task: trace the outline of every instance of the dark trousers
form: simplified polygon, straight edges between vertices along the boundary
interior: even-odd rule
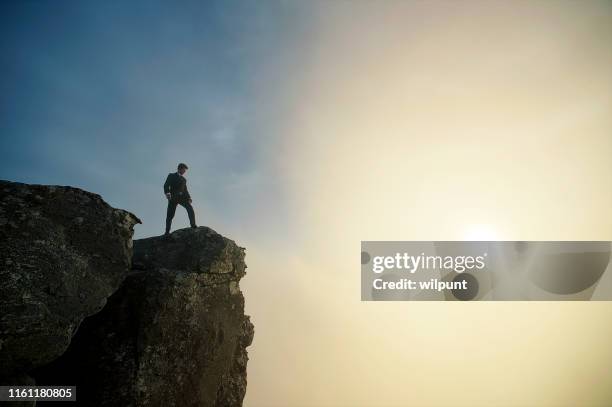
[[[179,204],[184,207],[187,211],[191,227],[195,227],[196,226],[194,209],[190,203],[186,200],[181,200],[169,199],[168,202],[166,222],[166,233],[170,233],[169,232],[171,228],[172,220],[175,214],[176,208]]]

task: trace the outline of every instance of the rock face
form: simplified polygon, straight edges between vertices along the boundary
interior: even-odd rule
[[[157,237],[134,241],[133,270],[102,311],[83,321],[66,354],[33,374],[39,384],[72,384],[77,386],[77,399],[84,404],[110,406],[241,406],[246,390],[247,347],[253,340],[253,326],[244,314],[244,299],[239,287],[239,281],[245,274],[244,249],[208,228],[201,227],[194,229],[184,229],[172,233],[169,238]]]
[[[19,377],[32,369],[54,360],[66,350],[73,335],[84,318],[97,312],[104,306],[108,297],[116,291],[127,275],[131,263],[133,226],[140,222],[137,217],[128,212],[110,207],[99,195],[70,187],[35,185],[0,181],[0,310],[0,378]]]
[[[252,343],[254,331],[248,316],[244,316],[244,299],[238,283],[245,274],[244,249],[206,227],[176,231],[169,238],[157,237],[132,241],[134,224],[141,222],[131,213],[110,207],[98,195],[70,187],[32,185],[0,181],[0,363],[0,385],[77,385],[77,399],[80,405],[109,406],[241,406],[246,390],[247,347]]]

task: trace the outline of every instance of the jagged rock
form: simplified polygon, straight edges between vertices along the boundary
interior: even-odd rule
[[[254,335],[254,327],[248,316],[244,319],[242,330],[241,330],[238,344],[235,348],[234,361],[229,371],[224,374],[220,385],[217,392],[215,407],[236,406],[241,406],[246,390],[247,381],[246,368],[247,370],[248,355],[246,349],[252,342]]]
[[[116,406],[241,406],[246,390],[246,349],[253,340],[253,327],[248,316],[244,316],[244,299],[239,287],[239,280],[245,275],[244,249],[208,228],[176,230],[169,238],[157,237],[135,241],[133,263],[136,270],[130,273],[117,293],[112,296],[102,311],[84,321],[67,352],[61,358],[34,373],[37,382],[44,384],[73,384],[77,386],[77,400],[88,405]]]
[[[132,252],[133,225],[140,222],[137,217],[126,211],[112,208],[97,195],[73,187],[37,185],[0,181],[0,310],[0,376],[14,377],[55,359],[66,350],[75,331],[84,318],[97,312],[103,307],[108,297],[117,290],[129,271]]]

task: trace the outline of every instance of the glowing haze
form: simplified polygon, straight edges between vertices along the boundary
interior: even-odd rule
[[[290,86],[292,113],[286,117],[278,169],[284,176],[298,243],[272,256],[249,254],[254,271],[246,281],[247,298],[258,325],[247,398],[250,405],[518,406],[607,405],[612,399],[610,303],[475,303],[471,304],[359,303],[359,240],[499,239],[504,240],[608,240],[612,238],[612,10],[609,2],[353,2],[320,3],[320,20],[297,84]]]

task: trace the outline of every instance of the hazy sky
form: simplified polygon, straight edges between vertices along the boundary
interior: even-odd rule
[[[3,158],[0,162],[0,177],[23,182],[74,185],[100,194],[112,205],[131,210],[144,221],[136,231],[138,237],[163,232],[165,204],[161,187],[168,172],[174,171],[178,162],[186,162],[191,170],[187,175],[201,223],[213,226],[249,229],[253,227],[253,213],[270,228],[285,227],[274,222],[283,206],[278,177],[268,170],[266,163],[281,134],[274,131],[278,118],[285,114],[285,106],[277,101],[283,85],[299,68],[299,59],[306,50],[290,46],[307,35],[311,18],[309,10],[295,3],[278,2],[184,1],[179,5],[165,1],[62,1],[8,1],[1,4],[0,45],[0,129]],[[264,196],[276,206],[274,210],[256,207]],[[184,211],[179,211],[176,226],[186,226]]]
[[[247,247],[248,274],[241,283],[256,332],[250,356],[246,406],[576,406],[609,406],[612,399],[611,303],[361,303],[359,258],[360,240],[612,240],[612,3],[608,1],[327,1],[313,2],[97,2],[3,2],[0,14],[0,86],[1,178],[27,182],[75,185],[101,194],[112,205],[131,210],[143,220],[136,237],[161,234],[166,206],[160,185],[179,160],[190,164],[188,179],[199,221]],[[187,226],[186,215],[179,207],[174,225]]]

